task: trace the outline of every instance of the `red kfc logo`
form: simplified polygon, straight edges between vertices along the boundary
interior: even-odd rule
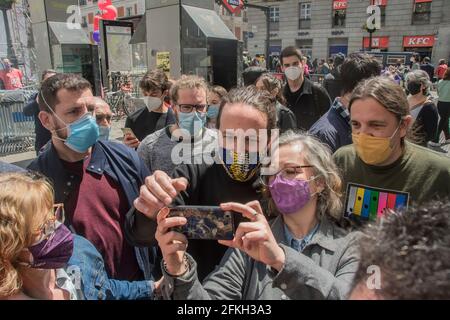
[[[435,37],[433,36],[406,36],[408,37],[404,37],[404,47],[431,47],[433,46],[435,41]]]
[[[336,10],[346,9],[347,7],[347,0],[335,0],[333,3],[333,9]]]

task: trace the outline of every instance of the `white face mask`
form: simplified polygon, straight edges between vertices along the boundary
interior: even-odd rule
[[[292,81],[294,81],[298,79],[303,73],[303,68],[300,66],[292,66],[285,69],[285,74],[288,79]]]
[[[144,96],[143,99],[147,108],[150,112],[155,110],[159,108],[162,104],[162,102],[161,98],[154,97],[148,96]]]

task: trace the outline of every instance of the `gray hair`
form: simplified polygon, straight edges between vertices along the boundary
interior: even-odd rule
[[[318,177],[318,181],[323,184],[324,190],[318,194],[318,200],[317,204],[318,208],[317,213],[320,220],[325,215],[340,221],[342,215],[342,207],[341,195],[342,181],[337,167],[332,157],[331,151],[329,147],[322,143],[315,137],[306,133],[290,131],[283,133],[279,139],[279,147],[287,145],[301,145],[305,161],[314,166],[314,175]],[[269,200],[271,209],[274,210],[275,206],[267,191],[266,195],[271,199]]]
[[[431,82],[429,76],[425,71],[421,70],[416,70],[409,72],[406,76],[406,81],[407,83],[412,82],[418,82],[422,84],[426,89],[427,90],[430,88],[432,83]]]

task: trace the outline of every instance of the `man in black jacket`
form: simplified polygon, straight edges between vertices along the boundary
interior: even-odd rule
[[[128,213],[126,223],[126,235],[131,244],[135,246],[151,246],[156,244],[155,233],[157,226],[156,217],[160,209],[167,206],[189,205],[202,206],[216,206],[229,201],[244,203],[260,199],[261,195],[258,190],[259,161],[241,163],[233,159],[254,159],[255,151],[251,151],[247,145],[243,152],[236,151],[236,141],[240,139],[253,138],[240,136],[238,131],[255,130],[270,131],[276,127],[276,117],[275,104],[269,93],[265,91],[258,91],[254,86],[231,91],[223,104],[218,120],[219,135],[224,136],[223,143],[218,149],[219,153],[213,164],[185,164],[178,166],[170,177],[162,171],[155,171],[153,175],[146,178],[145,185],[141,187],[140,196],[134,202],[135,208]],[[206,277],[220,261],[227,248],[212,240],[190,240],[187,252],[191,254],[198,263],[198,271],[199,279]],[[234,157],[222,156],[230,152]]]
[[[33,95],[27,105],[24,107],[23,112],[25,116],[33,116],[35,124],[35,146],[36,154],[38,154],[42,147],[46,145],[48,141],[50,141],[51,137],[51,133],[44,127],[39,119],[38,115],[40,111],[39,106],[37,101],[37,97],[38,93]],[[50,77],[56,74],[56,71],[49,69],[43,72],[42,75],[41,82],[43,82]]]
[[[287,78],[287,84],[284,89],[284,95],[287,102],[287,107],[295,114],[297,121],[297,128],[306,131],[330,108],[331,101],[325,89],[304,77],[304,69],[302,59],[302,55],[299,49],[293,46],[284,48],[281,55],[282,70]]]
[[[141,90],[144,96],[146,107],[139,109],[126,118],[125,127],[132,129],[135,136],[128,134],[124,136],[124,143],[131,148],[137,148],[142,140],[147,136],[169,125],[176,123],[176,119],[170,105],[164,102],[165,98],[169,94],[168,90],[170,86],[169,80],[164,72],[158,69],[148,72],[142,79],[139,84]]]

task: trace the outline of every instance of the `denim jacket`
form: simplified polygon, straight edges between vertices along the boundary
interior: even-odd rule
[[[152,281],[142,280],[144,281],[133,281],[133,282],[109,279],[105,269],[103,258],[94,246],[86,239],[80,236],[74,235],[74,247],[72,256],[69,261],[68,266],[66,270],[75,285],[76,289],[81,291],[85,299],[90,300],[126,300],[149,299],[153,297],[153,293],[154,285]]]
[[[109,141],[98,141],[92,148],[91,158],[87,170],[93,173],[101,175],[106,174],[122,187],[131,209],[134,200],[138,197],[140,188],[144,183],[145,178],[149,175],[149,171],[145,165],[134,150],[122,144]],[[58,203],[65,203],[74,188],[80,184],[80,178],[72,174],[66,170],[61,161],[53,144],[47,149],[27,167],[30,170],[42,173],[52,181],[55,192],[55,201]],[[135,247],[137,261],[139,266],[143,273],[146,280],[155,280],[160,274],[157,251],[156,247],[146,248],[141,248]]]

